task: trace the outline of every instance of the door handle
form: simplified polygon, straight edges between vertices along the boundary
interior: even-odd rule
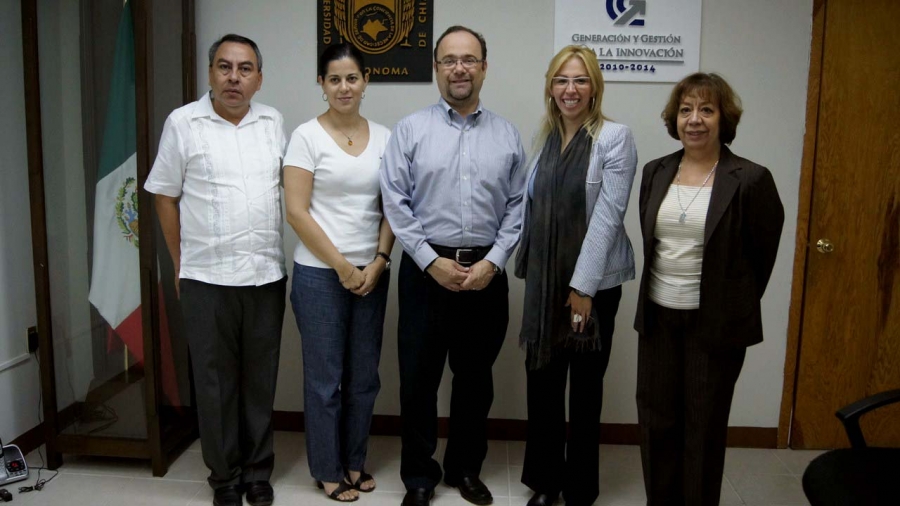
[[[834,245],[828,238],[823,238],[818,240],[816,244],[816,248],[819,252],[825,254],[834,252]]]

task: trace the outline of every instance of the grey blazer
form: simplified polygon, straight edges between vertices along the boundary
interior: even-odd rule
[[[637,151],[631,131],[627,126],[606,120],[592,148],[585,186],[588,229],[569,286],[582,292],[593,295],[599,290],[612,288],[634,278],[635,274],[633,248],[624,228],[624,219],[637,166]],[[530,161],[528,183],[526,187],[522,237],[520,243],[520,248],[528,244],[530,233],[531,196],[529,192],[540,155],[540,149]],[[516,258],[515,275],[523,279],[528,255],[520,254]]]

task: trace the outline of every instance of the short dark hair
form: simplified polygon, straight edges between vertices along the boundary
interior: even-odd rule
[[[253,50],[257,59],[257,70],[261,72],[263,65],[263,61],[261,53],[256,43],[252,40],[243,36],[235,34],[226,34],[212,44],[210,47],[208,55],[209,61],[209,67],[213,66],[215,56],[219,48],[222,44],[227,42],[243,44],[250,46]]]
[[[363,55],[361,51],[353,45],[344,41],[343,43],[335,44],[328,46],[318,58],[318,66],[317,75],[324,80],[328,71],[328,65],[333,61],[349,58],[356,63],[361,73],[365,74],[365,68]]]
[[[454,25],[445,30],[436,41],[433,52],[434,58],[434,62],[438,60],[437,54],[438,48],[442,40],[449,34],[462,31],[470,34],[476,38],[480,44],[482,53],[481,58],[482,60],[486,60],[487,53],[486,42],[482,34],[464,26],[458,25]]]
[[[701,97],[717,104],[720,112],[719,135],[721,144],[730,144],[736,136],[736,130],[743,111],[740,98],[728,83],[719,74],[698,72],[685,77],[673,88],[668,101],[661,115],[670,137],[680,140],[677,130],[677,118],[680,105],[683,99],[692,94],[696,94]]]

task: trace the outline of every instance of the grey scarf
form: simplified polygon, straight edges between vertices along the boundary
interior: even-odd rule
[[[565,305],[571,289],[568,285],[573,275],[582,244],[587,231],[585,184],[592,144],[591,136],[582,127],[562,152],[560,134],[556,131],[548,137],[537,164],[534,185],[533,198],[527,207],[529,229],[525,234],[516,259],[516,275],[524,275],[526,284],[520,344],[528,350],[528,368],[532,370],[544,367],[550,360],[555,350],[561,347],[574,347],[578,349],[596,349],[599,345],[599,335],[595,324],[590,334],[576,334],[571,331],[570,310]]]

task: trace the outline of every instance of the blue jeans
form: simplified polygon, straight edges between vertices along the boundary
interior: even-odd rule
[[[390,273],[384,272],[371,292],[365,297],[355,295],[343,287],[334,269],[310,267],[294,263],[291,300],[301,337],[304,375],[304,411],[308,462],[312,476],[319,481],[339,482],[348,470],[360,471],[364,469],[368,437],[375,400],[380,388],[378,369]]]

